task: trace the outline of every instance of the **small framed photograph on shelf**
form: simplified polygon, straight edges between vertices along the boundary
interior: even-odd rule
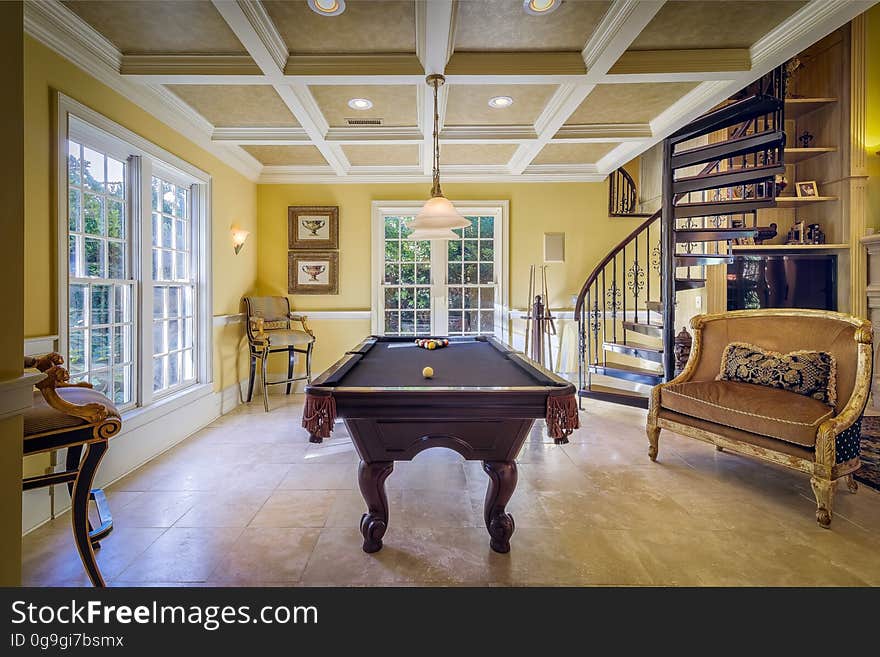
[[[803,181],[801,182],[796,182],[796,189],[797,197],[803,198],[814,197],[819,197],[816,181]]]
[[[292,250],[299,250],[338,249],[338,225],[339,211],[337,206],[289,206],[288,211],[288,248]]]
[[[288,294],[299,294],[334,295],[338,294],[338,252],[329,251],[324,252],[288,251]]]

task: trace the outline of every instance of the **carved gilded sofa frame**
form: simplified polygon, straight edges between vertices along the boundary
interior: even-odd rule
[[[870,392],[873,363],[872,351],[873,329],[870,321],[846,314],[828,311],[799,309],[761,309],[696,316],[689,322],[694,334],[693,346],[687,364],[680,374],[671,381],[657,385],[652,389],[646,427],[650,460],[657,461],[660,431],[665,429],[715,445],[719,451],[726,450],[776,463],[809,474],[811,486],[817,503],[816,518],[821,527],[830,528],[834,493],[837,480],[844,479],[850,492],[855,493],[858,487],[851,474],[860,468],[858,446],[861,420]],[[659,416],[661,409],[661,392],[664,387],[691,381],[700,366],[703,355],[706,327],[719,320],[736,320],[740,318],[764,318],[771,322],[774,318],[793,318],[834,320],[852,326],[856,365],[852,391],[845,403],[838,402],[838,413],[818,426],[813,458],[805,458],[733,438],[699,427]],[[843,443],[855,441],[856,457],[847,459],[841,457]]]
[[[84,382],[70,384],[68,371],[62,365],[63,359],[57,352],[37,358],[25,357],[24,368],[36,368],[46,376],[35,385],[49,407],[62,414],[81,420],[79,424],[27,434],[23,438],[23,456],[67,449],[65,470],[23,478],[22,487],[24,491],[66,483],[71,497],[71,521],[74,540],[85,570],[93,586],[104,587],[105,582],[97,564],[94,551],[113,528],[112,518],[102,489],[91,489],[96,472],[108,448],[109,440],[121,431],[121,419],[112,409],[100,403],[74,404],[59,395],[58,390],[66,388],[92,388],[91,384]],[[95,502],[99,525],[93,529],[88,516],[89,501]]]

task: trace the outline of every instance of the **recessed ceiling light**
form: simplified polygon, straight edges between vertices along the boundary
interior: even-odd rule
[[[529,14],[539,16],[548,14],[554,11],[562,4],[561,0],[524,0],[523,5],[524,11]]]
[[[345,0],[308,0],[309,7],[316,13],[323,16],[335,16],[340,14],[346,9]]]
[[[348,105],[353,109],[360,110],[367,110],[373,107],[373,103],[369,100],[364,98],[353,98],[348,101]]]
[[[489,99],[488,104],[491,108],[499,109],[503,109],[511,106],[514,102],[512,98],[508,96],[497,96]]]

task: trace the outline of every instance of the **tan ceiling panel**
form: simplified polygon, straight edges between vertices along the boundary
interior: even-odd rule
[[[458,3],[455,43],[455,51],[504,51],[521,50],[544,51],[579,51],[583,49],[611,3],[591,1],[564,2],[556,11],[544,16],[533,16],[523,12],[523,3],[518,0],[478,0]]]
[[[413,1],[386,0],[381,2],[369,0],[347,0],[345,11],[337,16],[321,16],[312,11],[304,0],[295,2],[288,0],[271,0],[263,3],[291,53],[309,54],[380,53],[416,52],[415,5]]]
[[[556,89],[556,85],[449,85],[448,97],[444,125],[451,126],[484,125],[532,125],[544,109]],[[507,108],[497,109],[489,107],[488,101],[495,96],[509,96],[514,100],[513,104]]]
[[[296,127],[300,125],[271,85],[167,85],[169,89],[197,111],[216,127]]]
[[[242,146],[245,150],[264,165],[271,166],[316,165],[327,165],[326,161],[315,146],[267,145],[262,146]]]
[[[503,165],[508,163],[517,149],[517,144],[441,144],[440,156],[441,164],[458,165]]]
[[[568,143],[556,144],[550,143],[544,147],[534,160],[532,164],[591,164],[596,162],[620,144],[614,143]]]
[[[355,166],[405,166],[409,165],[415,166],[419,165],[419,147],[415,144],[404,144],[402,145],[348,145],[341,147],[350,163]]]
[[[567,121],[565,125],[578,125],[620,123],[648,123],[679,99],[697,86],[696,82],[676,83],[600,84],[591,92]]]
[[[330,127],[347,127],[346,119],[382,119],[382,126],[416,126],[418,122],[417,90],[414,85],[317,85],[308,87]],[[374,104],[370,110],[356,110],[349,107],[347,102],[354,98],[366,98]]]
[[[210,2],[187,2],[160,0],[133,0],[122,2],[115,0],[66,0],[64,4],[114,44],[122,53],[130,54],[185,53],[196,54],[246,54],[246,49],[242,45],[219,13]]]
[[[675,0],[666,3],[632,44],[631,49],[638,50],[721,48],[747,48],[807,3],[802,1],[773,0],[769,2],[765,0],[733,1],[723,0],[681,1]]]

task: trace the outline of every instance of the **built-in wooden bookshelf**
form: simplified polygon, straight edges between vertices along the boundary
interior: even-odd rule
[[[839,99],[832,97],[812,97],[810,98],[787,98],[785,101],[785,111],[786,119],[796,120],[804,116],[813,112],[824,108],[831,104],[836,103]]]
[[[776,196],[777,205],[784,205],[806,203],[820,203],[840,200],[835,196],[815,196],[807,197],[785,196]]]
[[[796,164],[818,156],[837,151],[837,147],[809,147],[807,148],[785,148],[784,151],[785,162],[788,164]]]

